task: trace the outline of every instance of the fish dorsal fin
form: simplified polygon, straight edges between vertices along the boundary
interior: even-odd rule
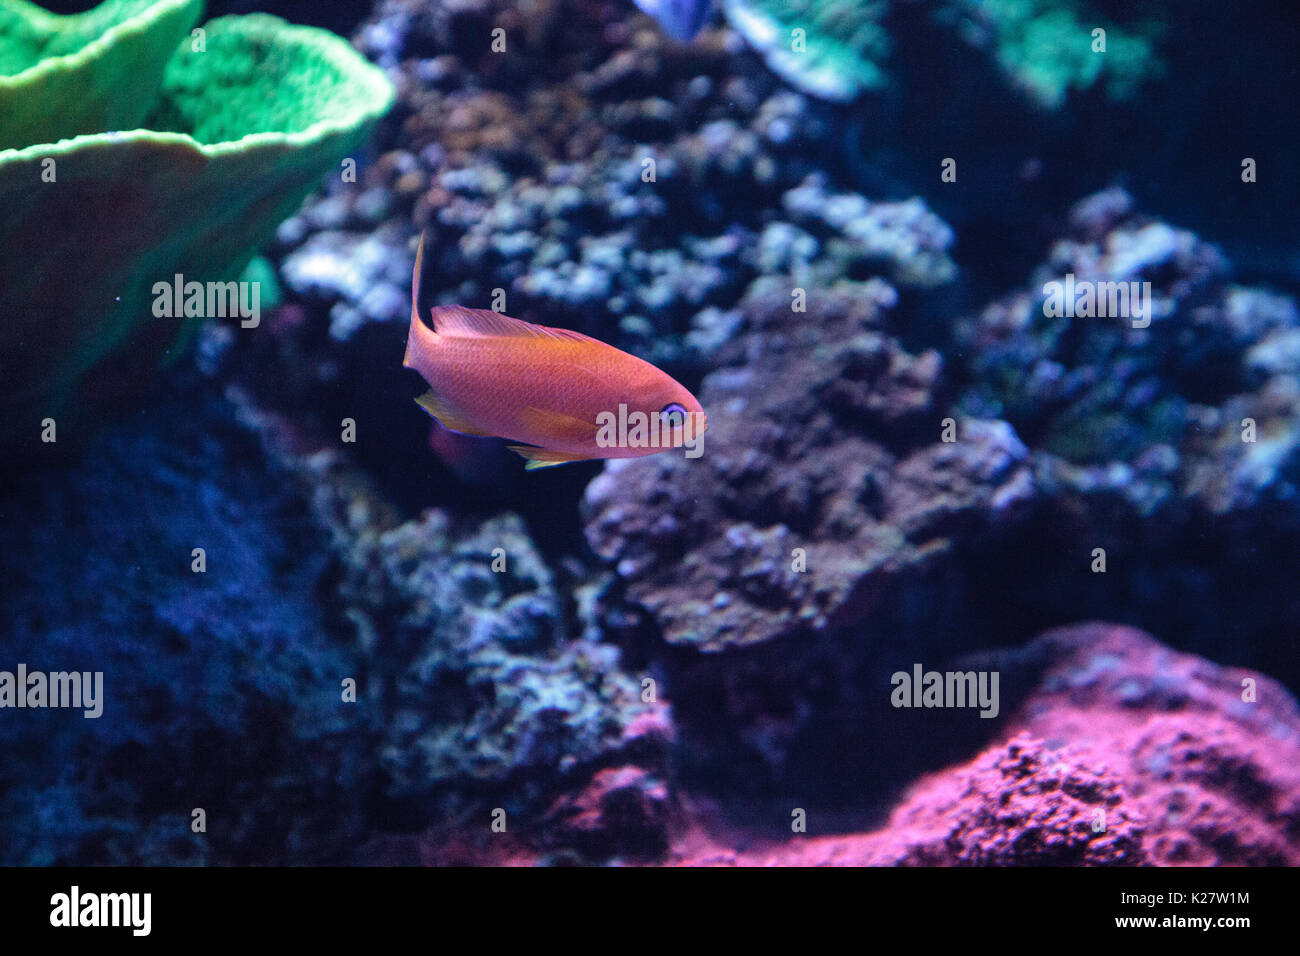
[[[412,279],[412,322],[418,321],[422,308],[426,301],[427,291],[423,273],[423,252],[425,241],[425,234],[421,232],[414,265]]]
[[[457,305],[435,306],[430,313],[434,329],[439,336],[471,338],[490,337],[529,337],[588,342],[597,341],[579,332],[531,324],[490,310],[472,309]]]

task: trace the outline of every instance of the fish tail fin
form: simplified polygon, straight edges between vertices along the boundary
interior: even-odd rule
[[[420,370],[420,355],[433,345],[437,338],[436,331],[420,319],[420,304],[423,288],[422,273],[425,236],[422,231],[413,270],[412,281],[412,307],[408,340],[403,362],[404,366]]]

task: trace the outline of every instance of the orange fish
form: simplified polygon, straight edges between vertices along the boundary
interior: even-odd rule
[[[652,364],[578,332],[532,324],[491,311],[444,305],[430,309],[431,326],[421,320],[418,307],[424,239],[422,235],[413,274],[411,324],[403,365],[419,372],[431,388],[415,401],[448,429],[470,435],[502,437],[520,443],[508,446],[527,460],[529,470],[582,460],[638,457],[684,446],[687,457],[699,457],[707,421],[701,406],[689,390]]]

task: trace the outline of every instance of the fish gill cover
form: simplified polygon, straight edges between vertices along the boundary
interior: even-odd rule
[[[618,0],[383,0],[357,4],[226,0],[196,46],[192,4],[106,4],[84,19],[53,21],[23,3],[4,4],[0,131],[22,141],[0,155],[0,411],[10,433],[0,494],[0,616],[8,630],[0,676],[17,670],[103,672],[102,716],[0,706],[0,736],[17,756],[0,764],[0,863],[124,864],[1251,865],[1300,865],[1300,609],[1292,584],[1300,508],[1300,269],[1293,176],[1296,39],[1275,28],[1279,3],[1195,16],[1181,4],[1064,0],[728,0],[717,7]],[[709,416],[701,448],[531,471],[452,398],[490,387],[492,404],[584,391],[562,368],[528,357],[406,372],[401,360],[459,309],[546,341],[599,341],[678,382]],[[23,109],[2,98],[56,61],[146,89],[147,108],[84,96],[64,109]],[[264,298],[258,319],[187,307],[186,281],[230,278]],[[411,278],[421,235],[424,287]]]

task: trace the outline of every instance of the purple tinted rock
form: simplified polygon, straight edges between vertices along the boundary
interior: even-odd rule
[[[707,377],[698,395],[711,416],[702,457],[691,461],[676,453],[612,462],[588,488],[584,507],[588,540],[599,554],[619,567],[630,599],[651,609],[669,641],[711,650],[763,642],[799,631],[853,623],[871,606],[865,595],[885,579],[908,575],[926,564],[952,534],[973,534],[1034,493],[1024,446],[1004,423],[954,422],[954,442],[939,441],[943,416],[941,363],[936,353],[910,355],[880,329],[880,309],[865,298],[813,297],[808,314],[793,321],[788,298],[776,296],[748,303],[749,331],[721,351],[726,368]]]
[[[730,842],[689,832],[669,851],[669,861],[686,865],[1249,865],[1296,866],[1300,856],[1300,706],[1280,684],[1260,674],[1224,667],[1171,650],[1132,628],[1103,624],[1083,624],[1046,633],[1020,650],[989,655],[977,666],[997,668],[1006,686],[1022,686],[1009,719],[977,756],[925,775],[910,786],[880,829],[843,836],[815,836],[818,816],[811,812],[809,833],[760,850],[737,849],[751,841],[733,832]]]

